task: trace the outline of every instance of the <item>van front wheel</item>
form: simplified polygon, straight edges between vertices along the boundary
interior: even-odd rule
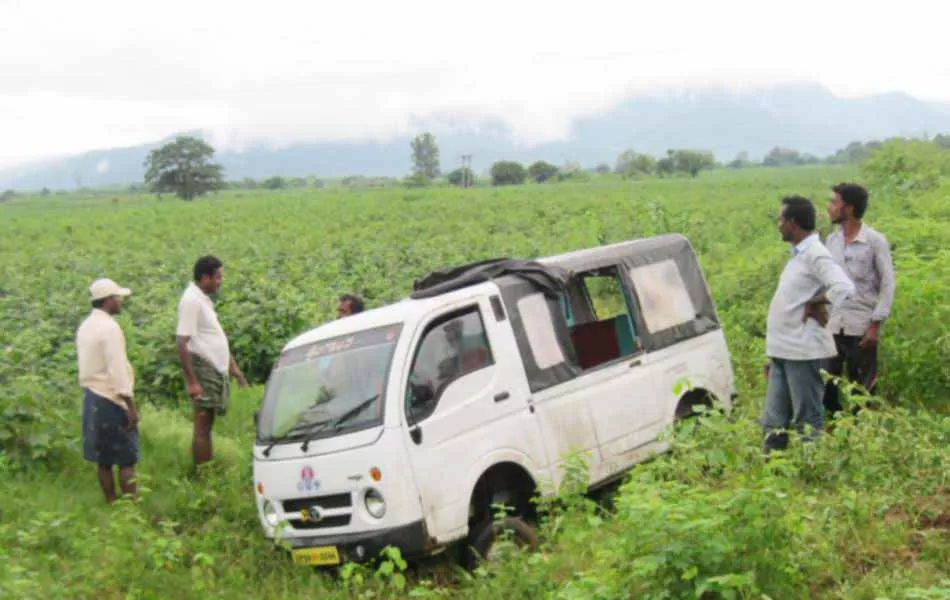
[[[522,518],[512,516],[496,521],[489,519],[484,520],[473,528],[465,542],[465,546],[462,551],[462,562],[467,569],[472,570],[482,562],[503,562],[506,555],[516,548],[523,549],[536,550],[538,545],[535,528],[525,522]]]

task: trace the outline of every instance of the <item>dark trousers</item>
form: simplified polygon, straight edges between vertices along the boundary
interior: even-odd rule
[[[837,349],[837,356],[826,360],[823,367],[829,374],[840,377],[847,370],[847,379],[862,386],[872,395],[875,391],[877,376],[877,347],[868,349],[859,347],[862,336],[839,335],[834,336]],[[823,402],[826,409],[832,413],[842,411],[839,396],[839,392],[833,381],[829,381],[826,385]]]

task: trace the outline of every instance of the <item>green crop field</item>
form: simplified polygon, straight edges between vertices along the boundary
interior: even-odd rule
[[[757,419],[763,396],[765,314],[788,250],[775,228],[782,195],[801,192],[816,201],[824,234],[830,229],[824,211],[831,184],[858,176],[847,168],[816,167],[774,170],[712,171],[692,179],[625,181],[609,176],[586,182],[471,189],[336,189],[275,192],[230,191],[189,203],[147,196],[22,198],[0,207],[0,567],[0,598],[208,598],[419,597],[516,598],[950,598],[950,181],[926,192],[879,193],[872,188],[868,222],[890,237],[898,282],[894,314],[883,330],[881,408],[843,419],[813,449],[794,444],[784,458],[763,461]],[[288,339],[333,317],[337,295],[356,291],[373,307],[405,297],[414,280],[432,269],[495,256],[533,257],[668,232],[688,235],[699,255],[725,328],[740,388],[737,409],[728,418],[713,412],[674,432],[672,453],[638,468],[609,501],[594,502],[569,490],[540,523],[541,551],[516,555],[472,573],[458,571],[447,556],[406,565],[395,555],[378,565],[327,572],[294,567],[286,554],[261,536],[251,482],[252,417],[273,359]],[[87,286],[104,275],[134,290],[122,316],[142,414],[141,503],[104,506],[91,466],[81,461],[80,402],[73,341],[76,327],[88,311]],[[191,424],[173,345],[177,303],[195,259],[206,252],[223,258],[226,276],[217,309],[237,359],[254,385],[233,395],[231,411],[216,425],[216,462],[196,477],[189,472]]]

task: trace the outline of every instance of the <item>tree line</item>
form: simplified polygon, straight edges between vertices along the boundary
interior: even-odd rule
[[[692,149],[669,149],[662,158],[628,149],[619,154],[613,167],[604,162],[585,170],[578,162],[569,162],[560,167],[542,160],[536,161],[527,166],[515,161],[501,160],[491,165],[488,174],[492,186],[563,181],[585,181],[596,175],[616,174],[624,178],[698,176],[702,171],[719,168],[739,169],[761,167],[786,167],[820,164],[865,164],[874,156],[889,156],[895,161],[912,159],[926,166],[927,177],[917,176],[914,181],[931,181],[935,173],[944,175],[950,142],[950,134],[940,134],[931,139],[913,139],[894,137],[883,140],[855,141],[824,158],[785,147],[774,147],[758,162],[750,160],[748,152],[740,152],[731,162],[719,163],[712,152]],[[144,164],[146,170],[143,185],[130,185],[128,192],[148,191],[158,195],[173,194],[187,201],[207,193],[227,189],[268,190],[322,188],[327,183],[313,175],[305,177],[274,176],[259,180],[245,178],[239,181],[225,181],[223,167],[213,161],[215,150],[203,140],[181,135],[170,143],[151,151]],[[403,179],[355,175],[342,178],[340,184],[346,187],[388,187],[401,184],[411,187],[423,187],[442,181],[452,186],[469,187],[480,179],[469,166],[457,168],[443,176],[438,145],[434,135],[427,132],[414,137],[410,142],[411,173]],[[0,202],[11,200],[15,192],[8,190],[0,194]],[[46,196],[53,193],[45,187],[40,194]]]

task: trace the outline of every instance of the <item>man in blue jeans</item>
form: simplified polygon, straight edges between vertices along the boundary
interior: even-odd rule
[[[826,328],[819,314],[821,307],[812,300],[823,292],[835,309],[854,293],[854,284],[833,258],[815,231],[815,209],[810,200],[799,196],[792,196],[782,199],[778,227],[783,240],[792,246],[790,259],[785,266],[769,308],[766,339],[766,352],[771,362],[763,422],[765,452],[786,448],[788,440],[786,431],[791,425],[808,439],[812,439],[824,429],[823,402],[824,385],[820,372],[822,361],[837,354],[832,332]]]

